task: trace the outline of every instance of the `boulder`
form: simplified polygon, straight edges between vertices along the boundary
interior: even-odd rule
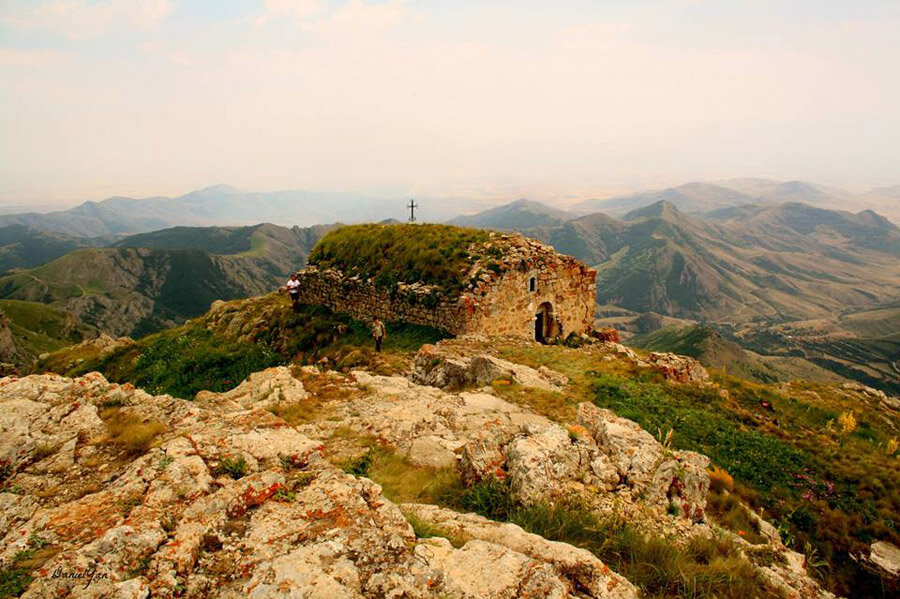
[[[535,369],[485,354],[470,356],[457,355],[445,352],[438,346],[424,345],[416,356],[412,378],[417,383],[451,390],[474,386],[476,387],[488,385],[499,378],[526,386],[552,391],[558,391],[568,382],[566,377],[547,368]]]
[[[885,541],[876,541],[870,547],[869,562],[875,566],[887,577],[891,579],[900,579],[900,548],[893,544]]]
[[[662,374],[665,379],[681,383],[687,383],[704,384],[709,382],[710,378],[706,369],[695,359],[671,353],[653,352],[648,356],[648,361],[652,368]]]

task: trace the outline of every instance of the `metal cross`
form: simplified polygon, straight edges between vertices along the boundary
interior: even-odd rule
[[[409,222],[416,222],[415,213],[415,209],[420,206],[411,198],[409,204],[407,207],[410,211]]]

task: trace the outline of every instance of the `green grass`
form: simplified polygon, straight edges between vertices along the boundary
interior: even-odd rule
[[[829,566],[819,572],[827,586],[842,595],[860,590],[873,597],[885,596],[881,581],[857,565],[849,556],[864,552],[872,539],[900,541],[900,483],[896,476],[897,460],[884,454],[886,442],[894,433],[882,419],[858,411],[860,433],[841,438],[828,430],[828,421],[844,407],[831,399],[814,403],[773,392],[770,388],[716,375],[720,385],[729,391],[726,399],[714,388],[666,384],[653,375],[633,377],[598,374],[593,384],[594,402],[640,424],[647,431],[656,434],[673,430],[673,447],[705,453],[739,482],[734,491],[780,527],[788,543],[801,551],[808,543]],[[709,507],[727,528],[745,530],[751,541],[758,531],[732,500],[713,497]],[[761,407],[762,401],[773,405],[774,413]],[[827,387],[817,386],[820,399]]]
[[[18,346],[30,356],[35,357],[41,353],[53,351],[82,341],[91,329],[79,323],[68,313],[51,306],[34,302],[15,300],[0,300],[0,310],[7,315],[9,326]]]
[[[247,308],[239,316],[247,322],[261,322],[258,332],[235,337],[227,326],[217,327],[205,316],[178,327],[144,337],[134,344],[122,347],[102,357],[95,350],[67,348],[50,355],[36,366],[38,372],[51,371],[70,376],[76,376],[92,371],[99,371],[111,381],[121,383],[129,382],[154,394],[166,394],[190,400],[201,390],[223,392],[232,389],[252,373],[274,366],[292,362],[313,364],[326,356],[343,369],[366,367],[380,374],[389,374],[406,368],[413,354],[425,343],[435,343],[447,334],[429,327],[399,323],[386,323],[388,338],[382,352],[376,355],[368,325],[319,306],[301,306],[300,313],[293,313],[285,296],[273,295],[235,303]]]
[[[378,225],[369,224],[344,227],[331,232],[320,240],[309,257],[309,263],[321,267],[334,267],[350,275],[374,278],[376,284],[387,288],[399,282],[420,282],[439,286],[451,292],[456,291],[469,282],[467,272],[475,262],[485,257],[495,257],[499,247],[484,249],[483,245],[491,238],[486,231],[443,225]]]
[[[643,533],[627,520],[616,516],[602,517],[580,504],[562,502],[551,505],[520,506],[511,499],[508,483],[486,479],[457,495],[454,507],[466,511],[473,511],[491,519],[515,523],[525,530],[539,535],[549,540],[565,542],[589,550],[618,573],[640,588],[644,597],[673,598],[771,598],[784,597],[780,592],[768,587],[765,581],[749,562],[741,557],[733,543],[726,539],[693,539],[685,546],[676,545],[671,540]]]
[[[134,345],[120,348],[107,356],[83,362],[73,374],[80,374],[94,370],[100,371],[111,381],[122,383],[129,382],[153,394],[167,394],[186,399],[192,399],[200,389],[221,392],[231,389],[252,373],[282,363],[280,356],[263,345],[224,340],[205,329],[191,327],[181,327],[144,338]]]

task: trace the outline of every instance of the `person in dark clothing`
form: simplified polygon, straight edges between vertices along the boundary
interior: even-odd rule
[[[386,329],[384,323],[377,317],[375,317],[372,327],[372,332],[375,342],[376,352],[380,352],[382,343],[386,335]]]

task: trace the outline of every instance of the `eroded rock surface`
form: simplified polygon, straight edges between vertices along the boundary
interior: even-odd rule
[[[552,391],[559,391],[568,382],[565,376],[545,368],[538,370],[485,354],[469,355],[451,350],[448,344],[440,345],[424,345],[416,356],[412,378],[417,383],[453,390],[488,385],[498,379],[503,379],[526,386]]]
[[[444,539],[417,540],[407,519],[374,482],[343,473],[322,459],[322,446],[264,409],[277,396],[305,393],[300,382],[275,369],[250,379],[229,394],[207,394],[198,404],[112,384],[96,373],[75,379],[46,375],[0,381],[0,455],[9,456],[12,471],[7,488],[16,491],[0,493],[0,566],[13,565],[21,551],[40,546],[44,561],[22,597],[446,597],[634,597],[634,588],[585,551],[506,528],[507,534],[493,534],[490,520],[468,524],[471,540],[457,548]],[[159,437],[145,449],[124,449],[105,439],[110,410],[139,424],[161,423]],[[95,486],[75,495],[45,493],[47,483],[59,488],[77,478],[89,478]],[[459,408],[471,411],[476,421],[486,409],[504,410],[476,398],[470,406],[462,399]],[[244,461],[243,471],[226,473],[221,467],[225,458]],[[63,455],[69,470],[52,475],[47,467]]]

